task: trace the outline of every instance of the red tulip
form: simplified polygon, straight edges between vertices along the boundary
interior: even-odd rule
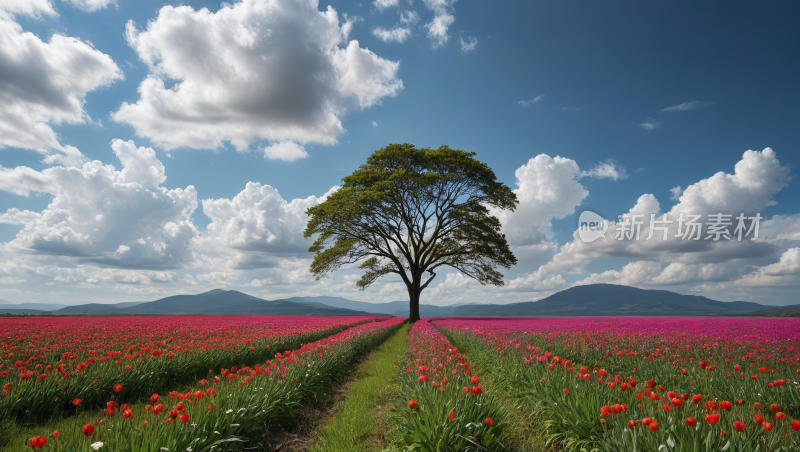
[[[488,426],[492,426],[494,421],[493,420],[492,418],[486,418],[484,422],[484,424]]]
[[[114,392],[118,392],[122,391],[123,388],[121,384],[115,384],[113,388]]]
[[[654,432],[658,430],[659,424],[656,422],[654,421],[650,423],[648,427],[651,432]]]
[[[452,421],[456,418],[456,414],[455,412],[451,410],[448,415],[449,420]]]
[[[408,406],[411,409],[417,408],[418,404],[413,398],[409,401]]]
[[[691,417],[687,417],[685,420],[685,422],[687,426],[693,427],[695,426],[697,422],[695,418]]]
[[[735,421],[733,424],[734,431],[735,430],[740,433],[743,432],[745,430],[746,426],[743,422],[739,421]]]
[[[83,426],[82,431],[83,434],[88,437],[93,435],[95,429],[93,425],[91,424],[87,424]]]

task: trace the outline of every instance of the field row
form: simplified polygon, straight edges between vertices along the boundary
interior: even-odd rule
[[[163,392],[235,365],[252,366],[274,356],[277,351],[297,349],[303,344],[321,339],[358,324],[385,319],[385,317],[237,316],[212,317],[198,316],[154,316],[150,317],[0,318],[0,418],[20,418],[27,422],[38,422],[55,416],[68,415],[77,411],[71,400],[82,399],[84,407],[99,407],[113,395],[126,400],[137,401],[155,392]],[[114,394],[114,387],[122,389]]]
[[[76,410],[75,419],[86,419],[88,414],[91,421],[76,427],[77,432],[43,432],[29,443],[34,447],[42,445],[49,450],[87,450],[88,446],[106,450],[135,452],[173,450],[185,451],[240,450],[248,444],[258,444],[268,432],[266,426],[291,426],[296,420],[296,414],[302,402],[326,391],[333,382],[349,372],[357,360],[396,331],[405,319],[394,318],[387,320],[364,323],[316,341],[306,343],[297,349],[274,353],[270,360],[251,366],[245,365],[222,368],[219,372],[210,371],[207,376],[194,384],[175,387],[169,392],[151,393],[148,403],[125,397],[125,384],[115,383],[102,411],[86,407],[80,398],[69,400]],[[11,388],[6,397],[16,396],[15,389]]]
[[[679,451],[800,451],[800,392],[796,379],[800,372],[798,342],[800,321],[792,319],[621,318],[585,319],[439,319],[434,323],[450,336],[468,345],[472,357],[490,377],[507,385],[524,401],[524,408],[552,444],[568,451],[594,450]]]

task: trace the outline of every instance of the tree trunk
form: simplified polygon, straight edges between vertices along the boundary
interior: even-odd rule
[[[420,293],[419,289],[413,287],[409,289],[410,301],[409,320],[410,324],[420,320],[419,305]]]

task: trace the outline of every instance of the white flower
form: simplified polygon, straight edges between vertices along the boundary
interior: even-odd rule
[[[102,442],[97,442],[92,444],[91,443],[90,447],[95,450],[99,450],[105,444]]]

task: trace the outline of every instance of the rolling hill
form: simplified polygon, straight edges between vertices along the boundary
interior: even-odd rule
[[[649,290],[614,284],[593,284],[569,288],[538,301],[499,305],[464,305],[457,307],[451,315],[464,316],[727,316],[746,314],[773,307],[750,302],[720,302],[701,296],[680,294],[663,290]]]
[[[454,316],[743,316],[800,316],[800,305],[780,307],[748,302],[722,302],[695,295],[685,295],[663,290],[648,290],[613,284],[594,284],[569,288],[541,300],[503,305],[491,304],[467,304],[446,306],[420,305],[421,317]],[[408,316],[408,300],[385,303],[370,303],[329,296],[297,297],[274,300],[266,300],[233,290],[216,289],[201,294],[172,296],[149,302],[131,302],[115,304],[89,304],[66,307],[57,310],[41,309],[46,304],[0,304],[0,313],[72,315],[80,314],[99,315],[171,315],[186,314],[209,315],[369,315],[374,314]]]

